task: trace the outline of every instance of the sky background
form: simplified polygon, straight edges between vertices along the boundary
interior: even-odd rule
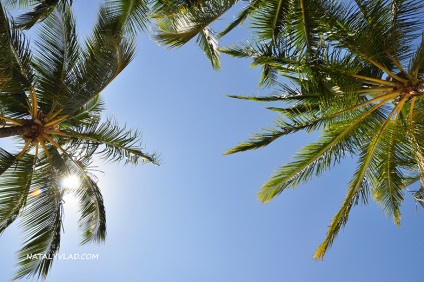
[[[227,156],[221,154],[264,126],[270,126],[277,114],[265,109],[266,104],[230,99],[223,94],[249,95],[258,93],[267,94],[269,90],[258,90],[259,70],[249,68],[249,62],[222,56],[222,71],[214,72],[209,63],[194,43],[188,44],[180,49],[170,51],[157,45],[145,34],[140,37],[137,57],[104,92],[108,115],[113,115],[120,123],[143,131],[143,142],[148,152],[158,151],[161,156],[161,166],[147,165],[136,167],[94,162],[102,172],[98,176],[106,207],[108,236],[105,244],[80,246],[77,222],[79,215],[76,200],[66,197],[64,229],[59,254],[67,255],[98,254],[98,260],[55,260],[46,282],[128,281],[142,282],[320,281],[422,281],[421,251],[424,246],[424,210],[416,205],[410,193],[406,191],[401,228],[396,227],[374,202],[353,208],[346,227],[340,234],[322,262],[311,260],[315,249],[323,241],[329,223],[342,202],[349,179],[354,170],[355,159],[348,159],[327,173],[293,190],[288,190],[268,204],[262,205],[256,199],[257,191],[277,167],[290,161],[290,157],[303,145],[313,140],[315,136],[300,133],[280,139],[264,149]],[[0,239],[0,282],[7,281],[13,274],[22,236],[19,232],[19,224],[15,223],[3,233]],[[98,1],[73,1],[80,33],[84,34],[94,22]],[[236,32],[223,43],[244,38]],[[225,17],[230,20],[234,10]]]

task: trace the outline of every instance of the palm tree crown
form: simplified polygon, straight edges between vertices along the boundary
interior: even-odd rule
[[[20,30],[15,28],[0,4],[0,137],[13,136],[22,147],[16,154],[0,148],[0,235],[19,215],[25,235],[23,245],[18,254],[18,270],[14,279],[30,276],[46,277],[52,263],[51,257],[58,252],[60,245],[64,194],[68,192],[61,182],[64,176],[77,175],[81,184],[72,193],[79,199],[81,215],[79,225],[82,232],[82,243],[104,241],[106,234],[106,216],[102,196],[95,177],[90,171],[93,154],[98,153],[104,159],[111,161],[123,161],[130,164],[157,163],[156,155],[142,152],[139,132],[120,127],[112,118],[102,122],[100,114],[105,109],[99,93],[133,60],[135,49],[134,31],[142,26],[133,24],[131,12],[138,13],[142,7],[126,10],[116,1],[111,1],[100,8],[97,22],[92,33],[83,46],[79,44],[76,34],[74,18],[68,4],[54,9],[41,25],[36,41],[36,52],[31,52],[29,44]],[[48,257],[35,260],[30,256],[40,254]]]
[[[236,98],[258,101],[284,102],[286,107],[268,107],[280,115],[273,128],[266,127],[264,133],[254,134],[250,139],[227,151],[226,154],[256,149],[267,145],[282,136],[303,130],[323,132],[319,140],[304,147],[295,155],[293,161],[279,168],[262,187],[258,197],[265,204],[289,187],[294,187],[327,170],[349,155],[358,155],[357,167],[347,189],[347,193],[339,211],[332,220],[325,239],[315,252],[314,258],[322,259],[342,227],[346,224],[351,208],[361,202],[366,204],[370,194],[396,224],[400,224],[400,207],[404,197],[404,189],[419,180],[422,187],[413,195],[421,204],[424,193],[424,164],[422,127],[423,123],[422,109],[424,89],[423,72],[424,47],[418,40],[423,28],[423,22],[419,17],[423,4],[414,1],[294,1],[298,4],[281,10],[288,16],[274,28],[262,20],[270,15],[264,12],[259,18],[252,19],[252,25],[257,35],[256,40],[251,38],[252,43],[235,45],[221,50],[231,56],[253,58],[253,65],[263,67],[262,85],[277,88],[276,92],[269,96],[255,97],[230,96]],[[311,4],[304,14],[294,21],[286,21],[302,10],[302,2]],[[280,76],[290,78],[293,86],[281,83]]]
[[[325,239],[313,256],[317,259],[322,259],[341,228],[346,224],[351,208],[361,202],[366,203],[370,195],[380,204],[385,212],[399,225],[405,188],[419,180],[421,188],[412,195],[422,205],[424,200],[424,164],[422,127],[423,119],[422,112],[424,88],[424,43],[420,42],[423,25],[421,14],[423,7],[420,1],[400,0],[344,1],[322,0],[270,0],[253,0],[243,7],[233,21],[215,37],[209,37],[216,53],[203,49],[214,67],[219,66],[219,51],[238,58],[251,58],[254,66],[263,67],[259,86],[275,88],[275,92],[269,96],[253,97],[229,95],[234,98],[266,102],[283,102],[286,106],[269,108],[280,115],[273,127],[266,127],[264,133],[254,134],[250,139],[227,151],[228,154],[264,147],[282,136],[299,131],[321,131],[322,135],[319,140],[304,147],[295,156],[293,161],[278,169],[269,181],[264,184],[259,193],[259,198],[264,204],[289,187],[294,187],[329,169],[348,155],[358,155],[357,168],[348,186],[346,197],[338,213],[333,218]],[[210,28],[211,23],[240,1],[178,1],[174,6],[163,0],[165,13],[158,13],[159,19],[155,40],[171,47],[180,46]],[[247,21],[252,35],[248,41],[224,48],[218,46],[218,39]],[[206,5],[214,12],[204,13]],[[291,80],[291,85],[285,84],[283,78]]]

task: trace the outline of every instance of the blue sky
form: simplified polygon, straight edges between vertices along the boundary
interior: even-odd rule
[[[281,139],[264,149],[223,157],[223,152],[263,127],[272,124],[275,114],[265,109],[266,104],[235,100],[225,97],[224,93],[248,95],[266,91],[257,89],[259,70],[249,68],[249,62],[222,56],[222,71],[215,73],[194,43],[177,50],[166,50],[150,40],[147,35],[141,35],[138,56],[104,92],[108,114],[113,116],[122,124],[141,130],[147,151],[158,151],[161,155],[161,166],[146,165],[134,167],[95,161],[101,171],[98,175],[107,211],[108,236],[105,244],[79,246],[77,202],[70,198],[65,199],[65,232],[62,238],[60,253],[66,256],[77,254],[97,254],[98,260],[56,260],[46,282],[130,281],[156,282],[303,281],[416,281],[420,279],[422,266],[420,252],[424,245],[423,209],[417,209],[410,193],[406,192],[401,228],[397,228],[375,203],[354,208],[345,229],[340,234],[322,262],[311,260],[315,249],[324,238],[327,227],[343,200],[349,177],[353,173],[355,160],[349,159],[325,174],[293,190],[288,190],[268,204],[262,205],[255,199],[258,189],[278,166],[288,162],[297,149],[315,137],[302,133]],[[0,237],[0,281],[7,281],[14,273],[16,258],[22,236],[19,232],[17,223]],[[85,31],[93,19],[98,1],[74,1],[81,32]]]

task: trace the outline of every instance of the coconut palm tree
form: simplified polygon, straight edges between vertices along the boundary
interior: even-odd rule
[[[325,239],[315,252],[314,259],[322,259],[340,230],[347,222],[351,208],[361,202],[366,204],[370,195],[399,226],[401,214],[400,209],[407,186],[419,181],[421,187],[413,195],[418,202],[422,204],[424,193],[424,138],[423,131],[424,121],[423,102],[424,86],[424,41],[420,37],[423,31],[423,21],[420,16],[424,5],[419,1],[385,1],[377,0],[357,1],[320,1],[317,12],[326,11],[313,21],[314,27],[309,30],[317,43],[305,53],[296,41],[300,37],[282,34],[269,41],[251,39],[249,43],[234,46],[221,50],[231,56],[253,58],[253,64],[271,68],[275,74],[274,93],[263,97],[230,96],[236,98],[257,101],[270,101],[284,103],[281,107],[268,107],[279,114],[273,128],[269,127],[226,152],[230,154],[264,147],[282,136],[303,130],[307,132],[317,131],[322,133],[318,140],[302,148],[294,157],[293,161],[279,168],[261,188],[258,197],[265,204],[290,187],[295,187],[307,181],[314,175],[319,175],[341,161],[347,155],[357,155],[357,167],[347,188],[346,196],[339,210],[332,220]],[[291,79],[291,84],[282,83],[281,76]]]
[[[22,247],[18,253],[18,269],[14,279],[30,276],[46,277],[53,261],[51,257],[59,251],[63,210],[63,196],[67,191],[60,181],[66,176],[77,175],[81,183],[72,192],[79,201],[81,215],[79,225],[82,232],[82,243],[104,241],[106,234],[106,215],[101,193],[90,165],[95,154],[108,161],[122,161],[129,164],[157,163],[155,154],[144,153],[141,147],[139,132],[119,126],[113,119],[101,120],[100,113],[105,109],[99,94],[133,59],[135,50],[135,38],[131,32],[135,28],[127,13],[124,17],[121,6],[108,3],[101,7],[92,33],[82,46],[79,42],[75,30],[75,23],[69,6],[54,10],[43,22],[36,38],[34,52],[22,33],[13,27],[13,23],[6,15],[0,3],[0,138],[9,137],[22,148],[15,153],[0,148],[0,234],[19,217],[25,235]],[[44,255],[36,260],[31,255]]]

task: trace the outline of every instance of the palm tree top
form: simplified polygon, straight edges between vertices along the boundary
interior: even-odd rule
[[[282,21],[277,35],[265,32],[270,25],[252,18],[252,26],[258,30],[259,36],[243,43],[220,49],[233,57],[252,58],[252,65],[262,67],[261,85],[277,89],[271,96],[255,97],[230,95],[230,97],[261,102],[283,102],[283,107],[274,106],[267,108],[280,114],[273,127],[266,127],[263,133],[254,134],[250,139],[228,150],[227,154],[262,148],[285,135],[301,131],[320,131],[322,135],[317,141],[305,146],[294,156],[294,160],[276,170],[269,181],[264,184],[258,194],[259,200],[265,204],[288,188],[293,188],[330,169],[347,156],[357,155],[357,167],[348,186],[345,198],[339,210],[332,220],[325,239],[314,254],[314,259],[322,259],[340,231],[346,224],[352,207],[360,203],[367,204],[369,196],[373,198],[394,221],[399,226],[401,216],[400,207],[404,198],[404,190],[415,182],[420,182],[421,187],[413,196],[421,205],[424,193],[424,163],[421,130],[424,87],[423,46],[422,40],[423,22],[419,17],[424,5],[418,1],[296,1],[297,4],[284,10],[289,19],[303,9],[302,3],[307,2],[319,6],[307,12],[311,15],[291,22]],[[271,19],[271,14],[263,12],[261,19]],[[292,80],[290,85],[281,78]]]
[[[53,9],[39,27],[34,46],[30,45],[25,36],[6,15],[0,2],[0,137],[14,137],[16,142],[22,146],[18,152],[12,153],[0,148],[0,234],[19,217],[25,235],[21,249],[18,253],[18,269],[13,280],[34,276],[45,278],[54,261],[47,259],[57,253],[60,247],[64,194],[71,192],[79,200],[81,216],[79,222],[83,243],[104,241],[106,237],[106,215],[102,195],[91,167],[92,159],[95,153],[108,161],[121,161],[128,164],[158,163],[157,155],[144,152],[139,131],[120,126],[112,117],[102,121],[101,114],[105,106],[99,95],[135,57],[135,29],[141,26],[133,24],[133,13],[140,14],[141,8],[134,5],[128,10],[128,1],[111,1],[100,6],[97,21],[91,34],[82,45],[76,35],[75,21],[68,3],[64,3],[60,9]],[[62,177],[76,175],[81,182],[74,191],[68,191],[61,183]],[[36,254],[44,254],[48,257],[36,260],[29,256]]]

